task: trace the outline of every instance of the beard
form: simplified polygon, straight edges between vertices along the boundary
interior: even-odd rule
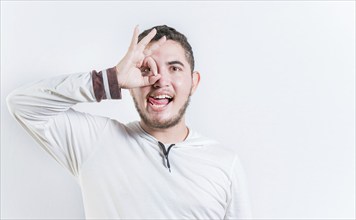
[[[132,96],[137,112],[138,112],[141,119],[146,125],[152,128],[159,129],[165,129],[170,128],[178,124],[181,120],[185,113],[188,106],[190,102],[190,96],[192,95],[189,95],[183,106],[179,109],[178,113],[171,118],[164,121],[161,121],[157,119],[153,119],[148,117],[140,108],[137,101],[134,96]]]

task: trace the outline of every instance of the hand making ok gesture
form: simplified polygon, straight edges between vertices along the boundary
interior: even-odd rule
[[[153,58],[149,56],[157,49],[166,41],[166,37],[164,36],[157,41],[150,44],[150,42],[157,33],[156,29],[152,29],[150,33],[146,36],[138,43],[139,29],[136,25],[130,46],[126,54],[120,62],[116,66],[118,83],[121,88],[129,89],[132,88],[152,85],[161,77],[157,70],[157,65]]]

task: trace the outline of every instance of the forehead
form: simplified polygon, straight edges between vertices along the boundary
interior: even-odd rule
[[[160,60],[165,61],[179,60],[179,61],[183,62],[188,63],[185,53],[185,51],[182,46],[178,42],[171,40],[167,40],[167,41],[156,50],[155,50],[151,56],[153,58],[157,61],[156,62]]]

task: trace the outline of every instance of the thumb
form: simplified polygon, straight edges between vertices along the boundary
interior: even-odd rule
[[[144,86],[152,85],[158,81],[161,77],[161,76],[159,73],[158,75],[154,75],[146,76],[144,78],[144,84],[145,84]]]

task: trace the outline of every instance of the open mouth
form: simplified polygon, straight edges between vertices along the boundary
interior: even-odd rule
[[[156,109],[160,109],[163,108],[169,104],[173,99],[174,98],[170,95],[166,94],[159,94],[155,95],[150,95],[147,100],[150,105]]]

